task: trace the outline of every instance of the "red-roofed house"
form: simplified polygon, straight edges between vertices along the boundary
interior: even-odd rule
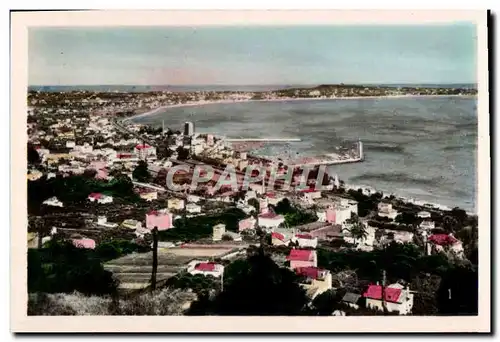
[[[386,307],[388,312],[399,312],[400,315],[410,314],[413,306],[413,296],[408,287],[406,288],[399,284],[392,284],[385,288],[385,296]],[[382,292],[382,286],[378,285],[370,285],[363,295],[366,299],[366,306],[369,308],[375,309],[383,311]]]
[[[269,210],[267,212],[259,214],[258,217],[258,222],[259,226],[267,228],[275,229],[275,228],[279,227],[280,224],[285,222],[285,220],[284,216],[276,214]]]
[[[439,252],[445,249],[450,249],[460,256],[462,255],[464,251],[462,242],[454,237],[452,234],[446,235],[448,234],[435,234],[428,237],[428,242],[433,245],[435,249]]]
[[[88,200],[92,202],[96,202],[100,204],[112,203],[113,202],[113,198],[112,196],[108,196],[101,193],[92,193],[88,196]]]
[[[95,241],[91,239],[87,239],[83,238],[85,239],[73,239],[72,242],[73,245],[78,248],[95,249],[96,245]]]
[[[173,217],[172,213],[165,211],[151,211],[146,214],[146,228],[151,229],[157,227],[159,231],[165,230],[173,228]]]
[[[301,247],[305,247],[316,248],[318,243],[318,241],[317,237],[313,237],[312,235],[304,233],[299,233],[301,234],[296,234],[292,239],[292,241],[297,242],[300,248]]]
[[[305,288],[311,299],[322,293],[331,289],[332,287],[332,277],[331,273],[327,270],[322,269],[315,267],[299,267],[295,269],[296,274],[306,278],[301,284],[302,287]]]
[[[287,260],[290,261],[290,268],[295,269],[301,267],[317,267],[317,255],[315,250],[308,250],[292,249],[287,257]]]
[[[210,275],[217,278],[222,277],[224,272],[224,267],[223,265],[212,262],[195,260],[189,263],[187,268],[187,272],[193,275],[199,274],[206,275],[204,276]]]
[[[156,155],[156,148],[152,146],[150,146],[146,144],[139,144],[134,148],[134,152],[140,159],[144,159],[150,157],[155,157]]]
[[[277,232],[272,232],[271,235],[272,246],[288,245],[290,241],[284,234]]]

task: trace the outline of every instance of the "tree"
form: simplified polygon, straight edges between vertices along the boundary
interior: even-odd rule
[[[346,230],[348,231],[355,240],[365,240],[368,235],[368,233],[365,226],[361,221],[357,215],[353,214],[346,222],[349,226]]]
[[[258,212],[260,209],[260,205],[259,201],[255,198],[250,198],[247,202],[247,204],[253,206]]]
[[[178,154],[177,160],[184,160],[188,159],[190,155],[190,151],[187,149],[181,146],[179,146],[176,151]]]
[[[28,249],[28,292],[65,293],[70,293],[74,291],[78,291],[84,294],[94,294],[101,295],[115,293],[117,285],[110,272],[106,271],[98,259],[93,257],[91,251],[74,247],[71,243],[51,240],[41,249]]]
[[[233,237],[231,235],[225,234],[222,237],[222,241],[233,241]]]
[[[472,266],[462,265],[457,265],[447,271],[444,275],[437,293],[438,309],[440,314],[447,315],[477,315],[478,311],[478,273],[476,268]]]
[[[298,277],[291,270],[277,266],[269,256],[260,253],[250,257],[246,260],[231,264],[226,267],[226,272],[224,291],[214,299],[213,314],[224,315],[297,315],[302,312],[307,301],[305,292],[298,283]]]
[[[28,165],[36,165],[40,164],[41,160],[40,156],[38,152],[32,144],[28,143],[27,148],[27,155]]]
[[[148,162],[140,160],[136,168],[134,170],[132,174],[133,178],[140,182],[148,182],[151,178],[151,176],[149,172],[147,163]]]
[[[275,212],[278,214],[285,214],[289,213],[294,212],[294,208],[291,206],[290,201],[286,198],[285,198],[278,203],[277,204],[275,208]]]

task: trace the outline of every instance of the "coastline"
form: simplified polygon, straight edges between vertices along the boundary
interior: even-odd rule
[[[121,121],[124,123],[138,118],[145,117],[173,108],[188,107],[196,107],[205,105],[218,104],[246,103],[251,102],[276,102],[299,101],[314,101],[337,100],[351,100],[374,99],[390,99],[413,98],[436,98],[440,97],[459,98],[473,98],[478,96],[476,95],[391,95],[387,96],[353,96],[329,98],[287,98],[265,99],[251,99],[235,100],[231,99],[207,101],[206,100],[166,105],[141,113],[125,118]],[[396,193],[387,193],[375,187],[369,186],[360,186],[353,184],[349,184],[345,183],[346,189],[360,189],[374,191],[380,191],[384,193],[384,197],[388,197],[392,195],[398,199],[421,206],[428,204],[440,210],[448,211],[452,209],[447,205],[439,203],[435,203],[413,197],[409,198],[405,196],[401,196]],[[477,212],[470,211],[464,208],[460,208],[465,210],[468,215],[477,216]]]
[[[287,98],[265,99],[252,99],[234,100],[230,99],[209,101],[205,100],[174,104],[165,105],[150,110],[143,113],[136,114],[123,119],[122,122],[130,121],[138,118],[145,117],[173,108],[188,107],[194,107],[206,105],[217,104],[247,103],[252,102],[275,102],[298,101],[315,101],[338,100],[351,100],[374,99],[390,99],[413,98],[428,98],[449,97],[468,98],[477,97],[477,95],[413,95],[398,95],[376,96],[356,96],[319,98]]]

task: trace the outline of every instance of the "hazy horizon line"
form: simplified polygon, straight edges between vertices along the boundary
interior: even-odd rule
[[[211,83],[195,84],[197,83],[189,84],[118,84],[120,83],[112,84],[31,84],[27,87],[67,87],[90,86],[138,86],[142,87],[167,86],[173,86],[177,87],[186,86],[242,86],[288,86],[286,85],[294,86],[298,85],[303,86],[335,85],[398,85],[402,84],[407,85],[442,85],[477,84],[479,82],[458,82],[446,83],[424,82],[392,82],[388,83],[380,82],[344,82],[324,83],[318,82],[320,83],[280,83],[258,84],[225,84]]]

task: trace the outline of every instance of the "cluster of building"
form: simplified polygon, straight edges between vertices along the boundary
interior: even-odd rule
[[[367,219],[358,219],[358,202],[331,192],[308,188],[296,191],[267,190],[265,180],[260,184],[250,184],[240,200],[234,200],[235,191],[228,186],[215,190],[215,183],[222,173],[223,165],[233,165],[238,171],[238,184],[242,183],[243,171],[250,165],[277,167],[277,162],[253,157],[243,151],[236,151],[223,139],[212,134],[197,134],[193,123],[185,122],[182,132],[162,131],[152,134],[143,134],[141,125],[123,124],[107,113],[128,112],[132,108],[155,108],[166,104],[205,100],[214,94],[208,93],[186,94],[179,96],[165,92],[148,95],[132,93],[124,102],[123,95],[101,97],[92,93],[75,93],[67,100],[60,94],[30,93],[28,126],[29,140],[40,156],[41,165],[29,169],[27,177],[30,182],[44,177],[50,178],[84,173],[92,170],[98,180],[109,181],[118,175],[125,175],[132,179],[137,195],[152,208],[141,219],[129,218],[109,223],[107,215],[97,214],[93,224],[104,229],[122,228],[142,238],[156,228],[160,231],[175,229],[174,222],[178,217],[206,215],[204,204],[210,202],[232,203],[247,215],[238,222],[238,232],[227,230],[224,224],[213,225],[211,243],[215,246],[225,243],[239,243],[259,229],[269,233],[272,246],[292,246],[287,258],[290,269],[300,276],[301,284],[311,299],[328,290],[333,288],[331,271],[318,267],[317,249],[333,241],[343,241],[348,247],[369,251],[387,242],[412,243],[416,234],[423,237],[426,253],[452,252],[463,257],[462,243],[452,235],[432,233],[436,227],[429,212],[423,211],[417,214],[421,222],[416,231],[381,229],[371,227]],[[216,172],[212,180],[200,186],[192,193],[187,191],[193,175],[178,173],[175,178],[185,185],[173,195],[160,184],[142,183],[133,178],[133,172],[141,161],[147,161],[149,171],[154,175],[183,163],[190,166],[205,164],[212,165]],[[400,284],[387,285],[382,299],[382,286],[372,285],[362,294],[347,293],[342,301],[356,308],[361,297],[365,298],[367,307],[397,311],[401,314],[410,314],[413,304],[413,295],[408,288]],[[289,199],[294,205],[317,215],[317,222],[289,227],[285,215],[278,214],[272,209],[285,199]],[[202,274],[222,278],[224,273],[224,265],[209,260],[193,258],[185,268],[191,274]],[[92,192],[87,197],[88,204],[104,208],[120,208],[120,201],[107,193]],[[393,222],[399,214],[387,198],[378,204],[376,215]],[[80,235],[69,240],[78,248],[94,249],[98,245],[94,239]],[[360,89],[338,88],[339,93],[326,94],[324,90],[308,90],[308,97],[345,95],[343,91],[360,93]],[[67,204],[52,196],[43,201],[43,205],[65,209]],[[161,157],[156,141],[168,139],[169,157]],[[234,101],[243,101],[254,97],[252,93],[225,94]],[[189,151],[189,159],[179,158],[179,148]],[[283,97],[281,92],[264,93],[265,98]],[[292,189],[302,181],[299,175],[293,175]],[[29,246],[35,246],[36,234],[29,234]],[[339,189],[341,185],[337,177],[331,181],[335,189]],[[356,225],[362,225],[364,232],[361,236],[356,232]],[[303,90],[296,90],[295,96],[304,96]],[[42,237],[42,242],[50,241],[50,236]],[[164,246],[179,245],[162,242]],[[258,202],[258,207],[249,203]]]

